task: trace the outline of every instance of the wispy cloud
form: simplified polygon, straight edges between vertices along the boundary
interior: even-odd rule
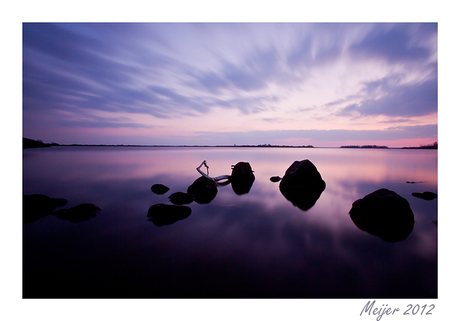
[[[80,119],[71,123],[74,128],[117,127],[137,128],[168,126],[192,133],[198,128],[210,128],[209,122],[224,114],[233,119],[224,119],[227,132],[233,126],[238,129],[244,117],[248,132],[271,131],[270,124],[284,125],[285,133],[294,133],[289,129],[328,129],[328,134],[341,135],[346,119],[355,124],[362,116],[370,126],[391,123],[394,118],[417,119],[421,125],[437,124],[437,24],[133,24],[67,24],[25,23],[23,27],[23,106],[25,122],[24,134],[35,136],[45,132],[52,136],[50,118],[57,137],[36,137],[40,139],[58,141],[59,130],[70,124],[68,119],[60,118],[63,112],[95,117],[87,120]],[[151,124],[109,120],[117,118],[121,112],[146,117]],[[215,139],[221,139],[217,130]],[[235,113],[222,113],[223,109]]]

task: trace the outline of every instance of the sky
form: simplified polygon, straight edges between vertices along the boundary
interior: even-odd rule
[[[281,145],[312,145],[316,147],[336,147],[344,145],[385,145],[391,147],[418,146],[438,141],[438,23],[60,23],[23,23],[23,137],[62,144],[220,145],[264,144]]]

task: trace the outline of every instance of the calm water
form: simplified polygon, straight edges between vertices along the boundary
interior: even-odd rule
[[[279,298],[372,298],[437,297],[437,224],[437,199],[428,201],[412,196],[412,192],[437,192],[437,150],[364,149],[210,148],[53,147],[45,149],[24,150],[24,194],[39,194],[71,200],[63,209],[84,203],[92,203],[104,209],[95,217],[77,224],[51,214],[23,226],[23,297],[123,297],[190,298],[194,297]],[[231,173],[231,166],[243,160],[250,163],[256,178],[248,194],[236,195],[230,185],[219,187],[217,196],[208,204],[190,203],[191,215],[170,225],[158,226],[147,220],[147,213],[152,204],[169,203],[168,196],[174,192],[184,192],[199,175],[195,168],[207,159],[210,177]],[[415,217],[414,231],[403,241],[390,243],[357,228],[348,214],[353,202],[380,188],[390,189],[408,200]],[[307,211],[297,208],[280,193],[279,184],[269,181],[270,176],[282,175],[294,161],[308,159],[314,163],[326,183],[326,188],[314,206]],[[169,187],[170,191],[163,195],[153,194],[149,187],[158,182]]]

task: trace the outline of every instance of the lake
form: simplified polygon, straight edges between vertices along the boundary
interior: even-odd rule
[[[91,147],[57,146],[57,147],[23,150],[23,195],[42,194],[54,198],[68,199],[68,203],[56,209],[69,209],[79,204],[92,203],[103,209],[95,216],[81,222],[64,219],[55,212],[23,224],[23,297],[28,298],[366,298],[437,298],[437,199],[427,200],[415,197],[410,193],[437,192],[437,150],[309,148],[215,147]],[[208,163],[210,176],[231,175],[233,165],[242,161],[250,164],[256,178],[248,192],[238,195],[231,184],[219,186],[217,195],[208,203],[193,202],[186,205],[192,212],[175,222],[157,226],[147,216],[150,206],[157,204],[170,204],[168,196],[175,192],[185,192],[200,175],[196,169],[204,159]],[[407,200],[415,218],[412,232],[403,240],[388,242],[357,227],[348,214],[354,202],[381,188],[389,189]],[[327,186],[311,209],[302,210],[284,197],[279,188],[280,183],[269,181],[272,176],[282,176],[294,161],[308,159],[315,165]],[[163,184],[170,188],[164,195],[151,192],[152,184]]]

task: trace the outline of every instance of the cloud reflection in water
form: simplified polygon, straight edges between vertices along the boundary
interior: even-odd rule
[[[24,159],[24,193],[37,193],[68,198],[75,202],[93,202],[104,208],[104,214],[81,225],[46,217],[24,226],[24,272],[25,296],[100,297],[437,297],[437,227],[430,220],[437,219],[436,200],[428,201],[410,196],[417,188],[437,192],[436,167],[431,151],[410,151],[394,150],[367,152],[335,149],[312,149],[304,150],[203,148],[199,149],[60,148],[44,151],[24,151],[37,156]],[[158,227],[147,221],[146,214],[151,205],[168,202],[168,195],[185,190],[199,175],[195,169],[204,159],[208,161],[211,177],[231,173],[231,166],[242,160],[250,163],[256,178],[248,194],[236,195],[230,186],[218,186],[217,196],[208,204],[188,203],[192,215],[169,225]],[[381,187],[393,190],[409,201],[415,217],[414,231],[403,242],[389,243],[358,229],[348,215],[352,202]],[[315,164],[328,186],[314,206],[305,212],[296,207],[279,192],[279,184],[268,180],[273,175],[282,175],[293,161],[307,158]],[[171,189],[163,195],[155,195],[149,188],[156,183],[163,183]],[[425,181],[420,187],[404,183],[408,180]],[[365,172],[361,166],[367,157],[368,161]],[[389,175],[384,178],[379,174],[382,169]]]

